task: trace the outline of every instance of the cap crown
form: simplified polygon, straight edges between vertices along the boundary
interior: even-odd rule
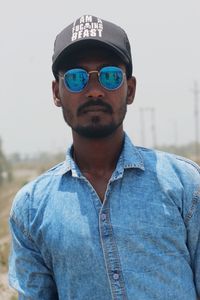
[[[119,55],[126,65],[130,76],[132,72],[132,62],[130,44],[127,36],[124,30],[120,27],[110,22],[106,21],[94,16],[88,15],[84,15],[79,18],[72,23],[61,31],[57,36],[54,45],[53,63],[52,68],[54,75],[58,69],[58,65],[61,59],[66,56],[73,51],[74,48],[78,46],[81,50],[81,44],[84,43],[88,44],[93,41],[93,43],[100,43],[106,47],[112,50]]]

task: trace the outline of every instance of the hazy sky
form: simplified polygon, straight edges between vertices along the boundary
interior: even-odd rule
[[[0,27],[1,48],[0,53],[0,135],[3,140],[3,148],[6,153],[18,152],[25,153],[34,153],[38,151],[65,151],[66,146],[71,142],[71,132],[63,120],[61,110],[54,106],[52,99],[51,84],[53,77],[51,71],[51,60],[55,36],[65,27],[83,14],[91,14],[116,23],[125,29],[129,37],[132,48],[132,54],[134,66],[134,74],[137,79],[137,91],[134,104],[129,107],[125,124],[125,128],[135,143],[151,147],[152,143],[151,118],[150,110],[146,110],[144,114],[145,120],[143,127],[145,139],[141,137],[141,108],[155,108],[157,144],[186,143],[194,140],[194,99],[193,88],[195,79],[200,86],[200,0],[136,0],[124,1],[110,0],[92,1],[88,0],[82,1],[62,1],[30,0],[6,1],[1,0]]]

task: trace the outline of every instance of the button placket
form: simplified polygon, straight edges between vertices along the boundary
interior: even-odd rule
[[[109,213],[110,213],[108,208],[102,207],[102,209],[99,216],[99,220],[100,232],[101,240],[104,256],[107,272],[108,270],[108,277],[110,281],[110,284],[113,296],[113,299],[118,300],[125,299],[123,300],[127,299],[124,282],[123,277],[124,276],[120,276],[121,272],[121,265],[117,247],[113,233],[113,231]]]

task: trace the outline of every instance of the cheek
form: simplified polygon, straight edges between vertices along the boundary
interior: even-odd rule
[[[64,101],[62,104],[62,110],[65,121],[69,124],[71,124],[75,122],[76,118],[76,108],[70,103],[72,102],[68,102]]]
[[[63,110],[67,112],[73,110],[73,106],[75,103],[75,101],[73,101],[73,95],[65,88],[64,84],[60,83],[59,86],[59,90],[61,106],[62,106]]]
[[[114,97],[113,103],[113,107],[119,108],[123,107],[127,105],[128,97],[128,93],[127,84],[124,84],[117,92],[116,90],[116,95]]]
[[[64,100],[69,98],[69,93],[62,82],[59,82],[59,91],[60,97],[63,103],[65,101],[67,100]]]

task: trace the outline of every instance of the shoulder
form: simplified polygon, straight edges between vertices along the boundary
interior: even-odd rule
[[[138,146],[135,146],[127,135],[125,135],[125,141],[124,145],[123,158],[126,163],[133,166],[142,166],[141,169],[143,169],[147,172],[149,172],[152,174],[159,174],[161,177],[168,176],[171,174],[177,174],[177,176],[193,176],[199,179],[200,173],[200,167],[193,161],[184,157],[179,156],[171,153]]]
[[[149,169],[154,170],[159,173],[164,175],[165,174],[169,175],[170,173],[177,174],[177,175],[182,177],[187,176],[194,176],[198,181],[200,178],[200,168],[198,164],[191,160],[187,158],[166,152],[140,147],[136,147],[140,153],[143,158],[144,162],[145,168]]]
[[[65,164],[65,162],[61,162],[45,172],[36,178],[25,185],[19,190],[14,198],[10,214],[11,217],[15,218],[15,216],[26,215],[28,216],[28,212],[40,203],[45,201],[46,197],[51,194],[53,188],[56,188],[61,178],[67,171]]]
[[[200,168],[198,164],[191,160],[177,155],[165,152],[140,147],[136,147],[142,157],[144,165],[144,177],[148,184],[151,182],[152,186],[158,186],[162,193],[166,197],[171,201],[176,204],[183,216],[187,223],[195,213],[199,215],[200,213]]]
[[[188,183],[193,184],[200,184],[200,167],[193,161],[189,159],[170,153],[143,147],[135,146],[134,145],[127,135],[125,135],[124,154],[124,160],[127,164],[134,166],[140,167],[144,171],[143,175],[148,176],[155,179],[157,178],[160,182],[164,181],[172,183],[172,186],[177,181],[181,182],[188,185]]]
[[[191,160],[177,155],[156,150],[153,150],[140,147],[137,147],[139,151],[143,158],[145,171],[146,171],[146,177],[153,182],[158,184],[163,192],[169,199],[173,200],[184,214],[186,218],[198,208],[200,208],[200,168],[198,164]]]

